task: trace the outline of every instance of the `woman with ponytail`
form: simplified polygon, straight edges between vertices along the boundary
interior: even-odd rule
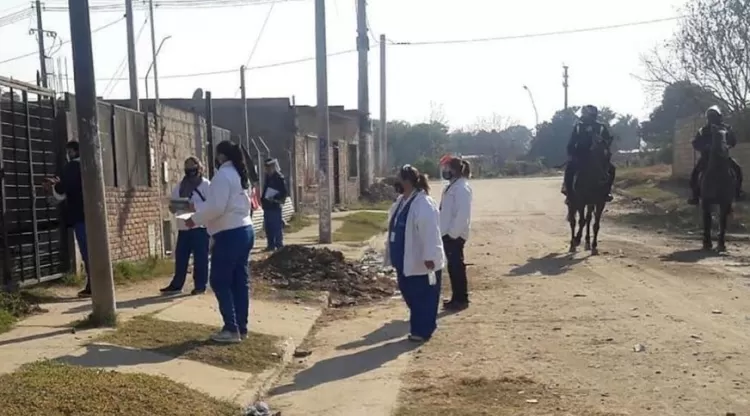
[[[410,165],[406,165],[400,170],[396,188],[403,191],[389,211],[388,239],[386,245],[385,262],[396,269],[399,288],[410,312],[410,331],[409,340],[415,342],[423,342],[430,339],[437,327],[437,315],[439,306],[441,285],[441,272],[445,263],[440,232],[438,206],[429,195],[430,188],[426,176]]]
[[[451,283],[452,295],[450,300],[444,303],[444,309],[456,311],[467,308],[469,304],[468,291],[468,286],[464,256],[464,248],[469,236],[471,222],[472,190],[468,182],[471,172],[469,162],[458,158],[450,158],[442,162],[442,178],[449,181],[443,192],[440,205],[440,225],[443,244],[448,264],[447,267]]]
[[[249,299],[249,256],[255,239],[251,218],[251,208],[249,194],[251,185],[248,170],[240,147],[230,141],[222,141],[216,148],[215,154],[217,170],[208,188],[205,203],[197,207],[193,216],[185,222],[189,228],[204,225],[214,241],[211,259],[210,280],[211,287],[216,296],[224,323],[222,330],[211,337],[214,341],[224,343],[236,343],[247,337],[248,331]]]

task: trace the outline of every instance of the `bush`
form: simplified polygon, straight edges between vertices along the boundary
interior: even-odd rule
[[[440,169],[439,165],[437,161],[427,157],[421,157],[412,165],[419,170],[419,172],[427,175],[430,177],[440,177]]]

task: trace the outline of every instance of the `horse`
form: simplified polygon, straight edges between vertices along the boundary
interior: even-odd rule
[[[726,252],[726,246],[725,237],[728,217],[732,211],[732,206],[735,197],[736,179],[730,165],[729,147],[726,140],[727,131],[712,125],[712,137],[707,166],[701,176],[700,189],[703,229],[703,250],[712,250],[711,230],[712,226],[712,209],[715,204],[719,207],[719,229],[717,247],[717,252]]]
[[[602,138],[598,137],[593,140],[587,156],[578,162],[578,169],[574,180],[572,192],[569,192],[568,201],[568,219],[571,231],[571,238],[569,252],[573,253],[581,243],[584,224],[586,228],[585,250],[590,250],[592,255],[598,255],[598,237],[601,219],[607,201],[608,189],[607,185],[609,161],[608,154],[609,150],[608,145]],[[593,229],[593,242],[590,235],[592,215],[594,220]],[[575,232],[576,224],[576,213],[578,217],[579,232]]]

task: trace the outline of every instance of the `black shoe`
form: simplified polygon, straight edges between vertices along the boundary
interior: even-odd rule
[[[443,304],[443,308],[446,310],[451,311],[455,311],[455,312],[464,310],[468,308],[469,306],[469,302],[450,301]]]
[[[80,291],[79,291],[77,295],[78,298],[90,298],[91,296],[91,290],[89,289],[84,289]]]
[[[194,289],[191,291],[191,295],[193,296],[202,295],[206,293],[206,289]]]
[[[614,199],[612,194],[608,194],[606,198],[606,202],[612,202],[613,200]]]
[[[162,295],[172,295],[181,293],[182,291],[181,289],[175,288],[171,286],[168,286],[159,290]]]
[[[686,202],[690,205],[698,205],[699,201],[699,198],[697,197],[692,197]]]

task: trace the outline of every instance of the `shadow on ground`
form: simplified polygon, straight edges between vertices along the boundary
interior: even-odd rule
[[[660,256],[660,259],[665,262],[692,263],[696,263],[702,260],[709,258],[722,257],[718,252],[700,249],[690,249],[688,250],[678,250],[666,255]]]
[[[86,352],[82,355],[78,356],[68,355],[57,358],[58,361],[68,364],[91,368],[115,368],[125,366],[133,366],[145,364],[154,364],[167,362],[174,359],[174,357],[152,351],[125,348],[112,345],[93,343],[85,346]]]
[[[575,257],[573,253],[559,254],[561,253],[550,253],[543,257],[539,258],[529,258],[525,264],[515,267],[508,272],[505,276],[512,277],[516,277],[534,275],[557,276],[568,272],[571,268],[585,259],[584,257]]]
[[[379,328],[362,337],[361,339],[337,346],[335,350],[350,350],[370,346],[402,337],[408,334],[409,328],[408,322],[401,320],[392,320]]]
[[[376,369],[391,361],[396,359],[403,354],[418,348],[421,345],[407,340],[401,340],[388,343],[362,351],[347,355],[335,357],[318,362],[311,367],[296,374],[293,383],[277,387],[270,391],[269,395],[274,396],[299,391],[304,391],[323,384],[335,381],[347,379]]]
[[[135,309],[146,306],[164,303],[168,303],[190,296],[187,294],[181,294],[183,295],[171,296],[158,295],[124,301],[119,301],[116,305],[117,309]],[[91,311],[91,305],[87,303],[72,308],[64,312],[66,314],[77,314]]]

